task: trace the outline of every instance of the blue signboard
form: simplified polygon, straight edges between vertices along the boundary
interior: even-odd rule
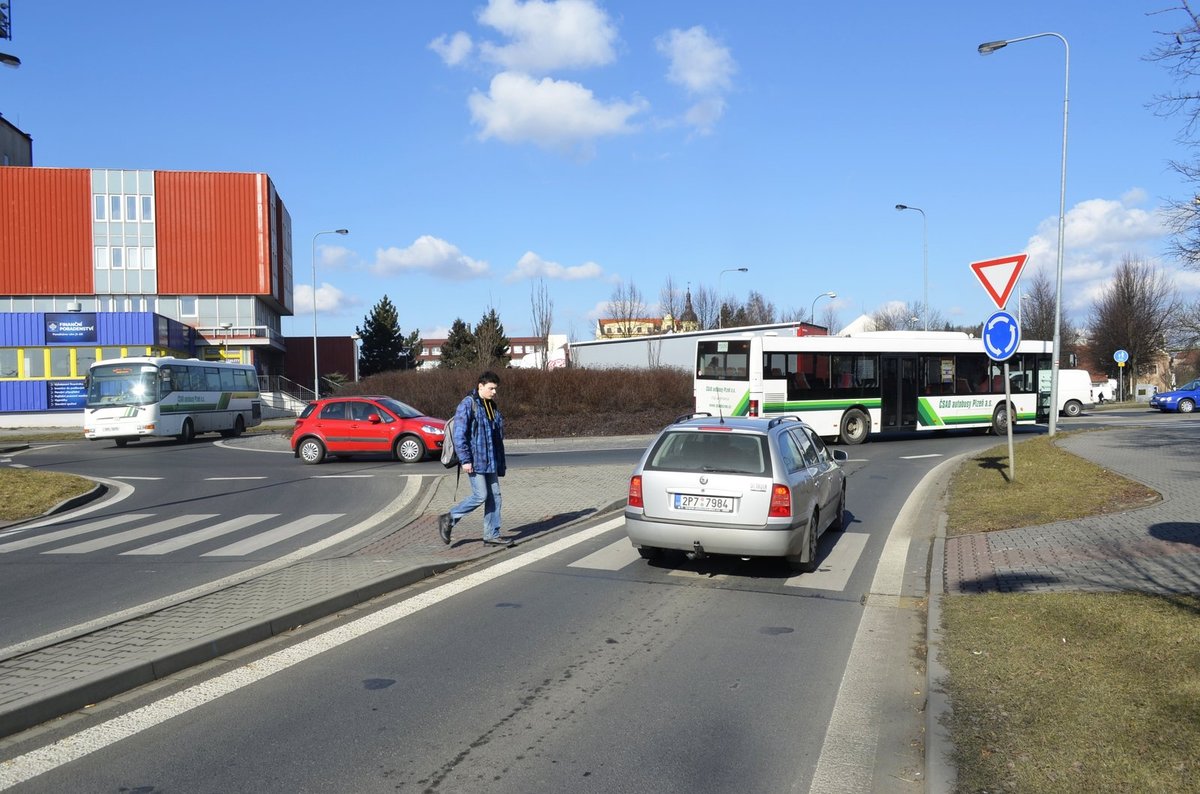
[[[45,341],[46,345],[63,344],[95,343],[97,339],[97,322],[95,313],[45,313]]]
[[[1115,362],[1122,364],[1126,363],[1129,359],[1129,355],[1127,351],[1123,349],[1120,349],[1115,352],[1113,357]]]
[[[86,393],[83,380],[70,380],[66,381],[52,380],[46,382],[47,388],[47,410],[79,410],[84,408],[86,403]]]
[[[1008,359],[1016,352],[1020,339],[1020,330],[1015,318],[1007,312],[999,311],[990,316],[983,326],[983,338],[985,351],[991,360],[1000,362]]]

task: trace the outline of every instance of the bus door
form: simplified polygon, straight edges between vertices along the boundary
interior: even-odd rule
[[[917,356],[906,354],[881,354],[881,408],[882,430],[915,429],[917,425],[918,408],[917,403]]]

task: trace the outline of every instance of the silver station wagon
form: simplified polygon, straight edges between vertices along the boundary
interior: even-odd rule
[[[843,450],[830,450],[809,426],[795,416],[764,418],[717,418],[705,413],[682,417],[662,431],[648,448],[631,477],[625,516],[626,533],[643,558],[660,561],[666,550],[681,550],[694,558],[714,554],[748,557],[782,557],[802,573],[816,570],[819,537],[825,530],[843,530],[847,480],[840,464],[848,458]]]

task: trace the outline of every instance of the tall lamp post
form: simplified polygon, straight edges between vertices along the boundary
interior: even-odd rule
[[[820,294],[812,301],[812,306],[810,310],[810,324],[815,324],[815,303],[822,298],[835,298],[837,297],[836,293],[832,291],[828,291]]]
[[[312,264],[313,292],[312,297],[313,333],[314,399],[319,398],[318,340],[317,333],[317,287],[316,250],[317,238],[322,235],[331,234],[345,235],[349,233],[348,229],[318,231],[313,237],[312,244]]]
[[[354,348],[354,381],[359,382],[359,343],[362,339],[361,335],[356,333],[351,336]]]
[[[723,291],[721,286],[724,273],[729,272],[739,272],[743,273],[748,272],[748,267],[741,267],[737,268],[732,268],[721,270],[718,279],[718,292]],[[718,328],[723,328],[723,323],[722,313],[719,308],[718,315]],[[721,309],[724,309],[724,297],[721,295]]]
[[[925,212],[920,208],[902,204],[897,204],[894,208],[898,211],[911,210],[919,212],[922,216],[923,232],[923,300],[924,330],[929,331],[928,319],[929,315],[928,294],[928,257],[927,234],[927,224]]]
[[[1068,113],[1069,99],[1069,44],[1064,36],[1055,32],[1046,32],[1005,40],[986,42],[978,46],[978,52],[982,55],[988,55],[1010,44],[1045,37],[1055,37],[1064,44],[1064,89],[1061,167],[1055,302],[1050,403],[1048,432],[1050,436],[1056,435],[1059,389],[1058,378],[1061,347],[1061,318],[1065,209]]]

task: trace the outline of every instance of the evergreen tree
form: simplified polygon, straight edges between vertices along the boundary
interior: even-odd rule
[[[484,315],[476,326],[474,331],[477,366],[482,369],[502,368],[508,365],[510,358],[510,341],[505,334],[503,326],[494,307]]]
[[[469,368],[474,367],[476,359],[476,343],[475,338],[469,326],[460,318],[456,318],[451,327],[448,336],[441,349],[441,366],[445,368]]]
[[[415,331],[406,337],[400,329],[396,307],[386,295],[373,307],[361,328],[356,327],[356,332],[361,338],[361,353],[359,361],[360,377],[398,369],[407,369],[415,366],[420,344],[419,333]]]

